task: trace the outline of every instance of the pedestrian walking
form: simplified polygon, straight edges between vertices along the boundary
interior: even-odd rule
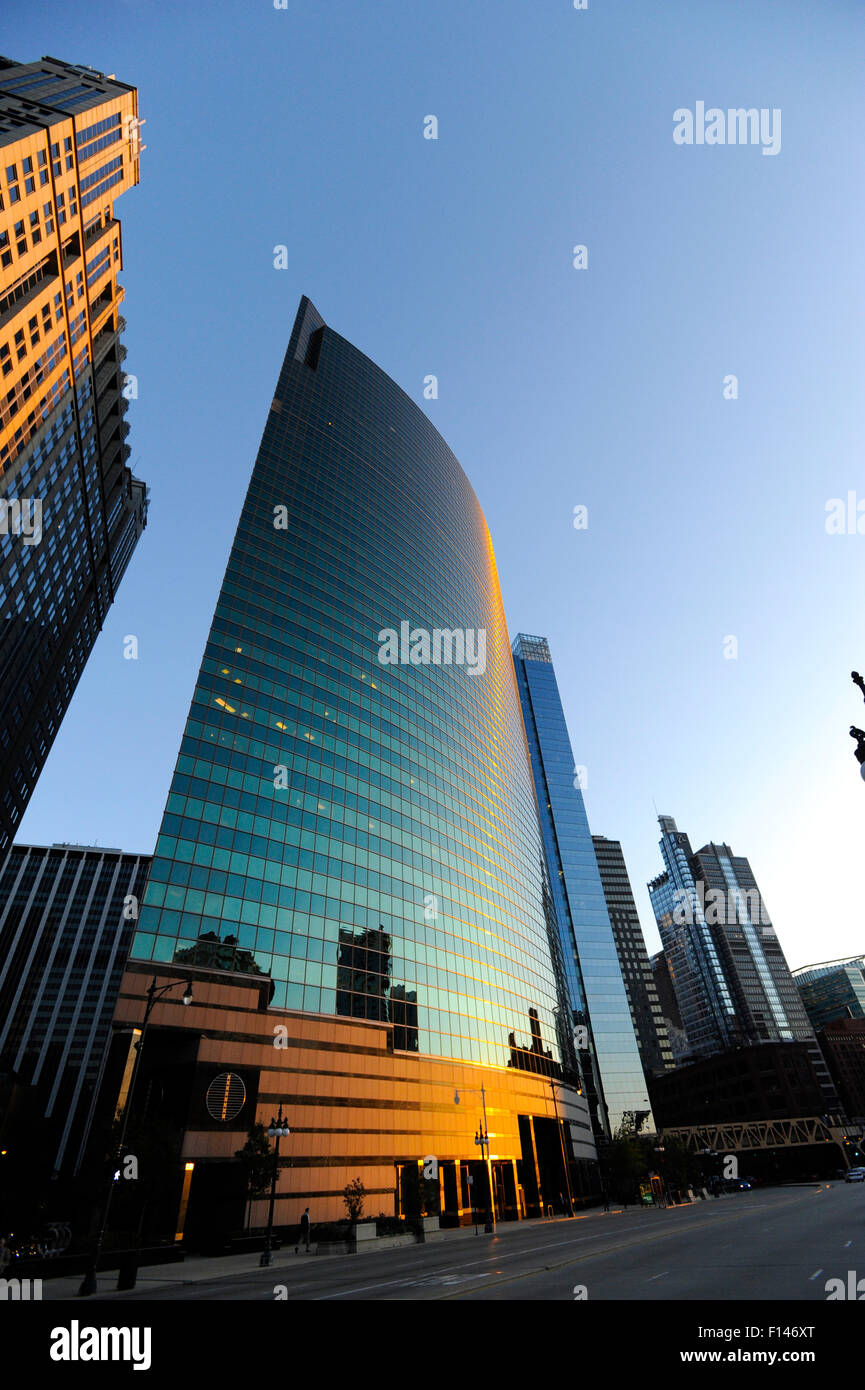
[[[295,1253],[298,1253],[300,1242],[304,1243],[306,1252],[308,1255],[310,1247],[310,1229],[311,1231],[310,1210],[307,1206],[302,1215],[300,1221],[300,1229],[299,1242],[295,1248]]]

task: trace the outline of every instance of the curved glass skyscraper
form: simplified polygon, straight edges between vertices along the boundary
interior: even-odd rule
[[[491,541],[480,506],[458,462],[421,410],[370,360],[330,329],[304,297],[277,384],[196,684],[132,952],[136,959],[263,987],[268,1008],[375,1026],[389,1055],[406,1057],[400,1075],[421,1081],[424,1057],[501,1070],[483,1085],[506,1094],[513,1144],[521,1105],[510,1092],[516,1079],[534,1095],[537,1116],[564,1105],[583,1159],[593,1155],[583,1102],[562,1081],[561,1061],[572,1047],[532,778]],[[396,1146],[412,1155],[454,1153],[476,1108],[458,1110],[450,1089],[415,1105],[442,1109],[442,1118]],[[265,1090],[290,1102],[285,1055],[282,1081]],[[316,1036],[337,1037],[333,1022]]]

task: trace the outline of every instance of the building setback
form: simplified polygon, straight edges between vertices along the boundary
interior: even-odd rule
[[[601,879],[644,1072],[648,1077],[673,1068],[674,1058],[649,957],[620,842],[595,834],[592,838]]]
[[[5,1103],[0,1121],[0,1135],[13,1155],[22,1140],[30,1153],[38,1151],[45,1175],[79,1172],[91,1123],[95,1099],[111,1035],[111,1021],[150,862],[149,856],[72,845],[32,846],[15,844],[0,856],[0,1070],[4,1081]]]
[[[609,1136],[624,1124],[652,1125],[651,1111],[638,1046],[601,880],[547,639],[519,633],[513,643],[514,662],[526,731],[569,996],[572,1025],[585,1031],[582,1065],[598,1136]]]
[[[122,289],[116,280],[123,261],[120,226],[114,215],[114,200],[139,180],[139,145],[136,89],[93,70],[48,58],[26,65],[0,57],[0,853],[10,845],[88,657],[146,521],[146,489],[127,467],[127,394],[132,394],[121,364],[126,353],[120,342]]]
[[[197,679],[117,1013],[118,1023],[141,1019],[146,981],[194,978],[194,1001],[184,1009],[178,988],[155,1006],[142,1063],[143,1094],[155,1068],[166,1113],[184,1113],[178,1162],[194,1164],[186,1233],[244,1221],[234,1156],[255,1120],[267,1123],[281,1104],[291,1129],[277,1191],[276,1222],[293,1224],[308,1203],[317,1221],[342,1217],[344,1186],[360,1176],[370,1212],[417,1209],[420,1200],[459,1222],[484,1200],[486,1178],[475,1139],[485,1096],[497,1214],[516,1216],[596,1189],[594,1146],[554,954],[557,941],[531,776],[491,541],[482,512],[459,464],[421,410],[372,362],[330,328],[304,297],[278,379]],[[435,630],[460,633],[478,661],[435,661],[422,636]],[[388,636],[409,623],[411,655],[392,664]],[[252,1223],[266,1219],[264,1200],[253,1204]]]

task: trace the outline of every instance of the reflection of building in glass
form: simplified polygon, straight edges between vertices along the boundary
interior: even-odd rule
[[[691,1048],[682,1024],[682,1019],[672,981],[667,958],[663,949],[651,957],[651,966],[656,992],[661,1009],[665,1028],[669,1041],[675,1065],[691,1058]]]
[[[549,648],[546,638],[519,634],[513,644],[514,661],[528,741],[573,1029],[577,1037],[581,1067],[597,1135],[609,1133],[622,1125],[624,1112],[644,1108],[647,1103],[645,1080],[604,893]]]
[[[292,1162],[281,1179],[277,1210],[293,1221],[302,1193],[315,1194],[316,1219],[341,1215],[344,1183],[360,1175],[377,1211],[394,1192],[395,1167],[434,1154],[442,1167],[477,1157],[466,1106],[452,1115],[454,1085],[487,1089],[507,1202],[517,1212],[521,1165],[535,1169],[522,1147],[519,1116],[558,1125],[549,1082],[509,1066],[508,1036],[533,1008],[556,1061],[560,1061],[563,1002],[550,946],[549,896],[532,779],[491,540],[482,512],[458,462],[421,410],[364,355],[327,326],[303,298],[275,390],[207,641],[163,818],[128,975],[130,1013],[149,970],[198,969],[207,975],[179,1026],[202,1030],[202,1052],[228,1072],[252,1060],[261,1069],[261,1117],[281,1100],[290,1113]],[[408,629],[485,633],[485,667],[413,661],[381,664],[380,632]],[[583,1097],[563,1083],[556,1098],[576,1190],[591,1190],[594,1150]],[[184,1153],[231,1156],[244,1140],[226,1132],[223,1142],[187,1133]],[[274,984],[270,1007],[262,1010],[263,976]],[[457,1210],[462,1190],[454,1168],[452,1195]]]
[[[237,938],[233,933],[228,933],[221,939],[216,931],[202,933],[193,946],[176,949],[173,958],[173,964],[192,965],[230,971],[239,970],[245,973],[258,974],[263,973],[250,952],[239,948]]]
[[[146,521],[145,486],[130,472],[127,413],[131,391],[123,366],[120,270],[122,250],[120,224],[113,212],[116,199],[139,182],[139,151],[136,89],[94,70],[47,58],[29,65],[0,57],[0,377],[3,397],[0,412],[0,852],[11,843]]]
[[[396,985],[391,987],[390,1000],[390,1015],[393,1026],[393,1045],[395,1051],[404,1051],[417,1052],[419,1049],[417,991],[408,991],[404,985]]]
[[[509,1065],[547,1076],[559,1076],[562,1068],[554,1061],[552,1052],[543,1048],[537,1011],[530,1008],[529,1013],[531,1040],[529,1047],[522,1047],[516,1041],[515,1033],[511,1032],[508,1039],[511,1055]]]
[[[338,1014],[384,1022],[388,1021],[388,994],[390,987],[391,971],[390,936],[379,927],[354,933],[351,929],[340,930],[336,982],[336,1010]]]

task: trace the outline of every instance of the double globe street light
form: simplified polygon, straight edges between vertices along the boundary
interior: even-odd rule
[[[488,1198],[484,1229],[485,1233],[495,1233],[495,1213],[492,1184],[492,1173],[491,1168],[485,1094],[485,1089],[482,1085],[479,1091],[473,1089],[472,1094],[481,1094],[483,1111],[483,1120],[479,1122],[474,1139],[475,1145],[480,1147],[485,1164],[487,1176],[487,1192]],[[454,1104],[460,1104],[460,1093],[458,1089],[454,1092]]]
[[[280,1101],[278,1116],[272,1119],[267,1131],[269,1138],[275,1138],[272,1172],[268,1222],[265,1247],[259,1261],[260,1267],[266,1267],[272,1265],[272,1240],[276,1186],[278,1170],[280,1139],[290,1134],[287,1118],[283,1116],[282,1109]]]

